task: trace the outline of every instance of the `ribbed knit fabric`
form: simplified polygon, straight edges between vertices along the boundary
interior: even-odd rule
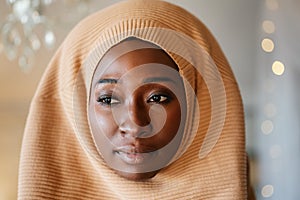
[[[71,32],[55,54],[43,76],[31,104],[24,135],[22,147],[19,174],[18,199],[122,199],[126,200],[155,199],[171,200],[176,199],[234,200],[247,199],[247,176],[244,131],[244,120],[242,102],[236,81],[228,63],[216,41],[204,25],[195,17],[181,8],[166,2],[154,0],[131,0],[118,3],[88,17],[79,23]],[[90,131],[87,114],[87,108],[92,76],[99,61],[107,50],[121,41],[132,36],[154,43],[166,51],[176,63],[182,76],[185,80],[185,86],[187,98],[188,113],[184,137],[175,161],[150,180],[137,182],[128,180],[121,177],[108,167],[97,150]],[[195,101],[193,94],[197,97]]]

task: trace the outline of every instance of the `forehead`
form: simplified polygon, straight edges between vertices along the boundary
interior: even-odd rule
[[[145,73],[152,74],[158,74],[159,69],[163,66],[167,68],[172,68],[178,71],[178,67],[169,55],[165,51],[154,45],[148,42],[136,39],[131,40],[127,40],[120,43],[113,47],[106,53],[98,64],[94,78],[99,78],[105,76],[120,76],[135,68],[139,67],[146,64],[152,64],[148,67],[143,67],[144,70],[138,70],[141,72],[145,71]],[[151,66],[161,66],[156,70],[151,69]]]

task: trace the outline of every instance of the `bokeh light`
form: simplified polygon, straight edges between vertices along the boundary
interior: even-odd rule
[[[262,40],[261,45],[262,49],[266,52],[272,52],[274,49],[274,43],[271,39],[267,38],[266,38]]]
[[[274,74],[279,76],[283,74],[285,70],[285,67],[283,63],[279,61],[275,61],[272,66],[272,70]]]
[[[275,11],[279,9],[279,4],[277,0],[266,0],[266,7],[270,10]]]
[[[267,120],[263,121],[261,125],[261,129],[263,134],[268,135],[273,131],[274,127],[273,122],[270,120]]]
[[[262,196],[266,198],[271,197],[273,195],[274,191],[274,187],[271,185],[266,185],[262,188],[261,192]]]
[[[262,24],[262,27],[264,31],[265,32],[269,34],[271,34],[275,32],[275,23],[274,25],[273,21],[269,20],[264,20]]]

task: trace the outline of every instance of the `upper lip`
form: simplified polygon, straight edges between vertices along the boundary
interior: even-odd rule
[[[115,148],[114,151],[117,152],[121,152],[130,154],[133,153],[131,154],[142,153],[149,153],[155,151],[154,149],[140,146],[128,145],[123,145],[125,146],[120,146]]]

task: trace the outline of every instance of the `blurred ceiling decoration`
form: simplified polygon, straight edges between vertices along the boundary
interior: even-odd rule
[[[62,1],[48,0],[5,0],[9,8],[9,12],[4,22],[0,24],[1,37],[0,42],[0,52],[4,52],[9,60],[18,60],[19,67],[24,71],[28,71],[34,63],[36,52],[40,50],[43,46],[47,49],[54,49],[56,42],[56,35],[54,29],[54,23],[56,27],[58,22],[64,23],[64,21],[46,15],[47,8],[54,4],[62,4],[62,6],[69,10],[63,14],[65,18],[67,13],[67,18],[73,18],[77,20],[79,15],[83,17],[88,12],[88,0],[66,0]],[[57,12],[56,16],[60,14]]]

